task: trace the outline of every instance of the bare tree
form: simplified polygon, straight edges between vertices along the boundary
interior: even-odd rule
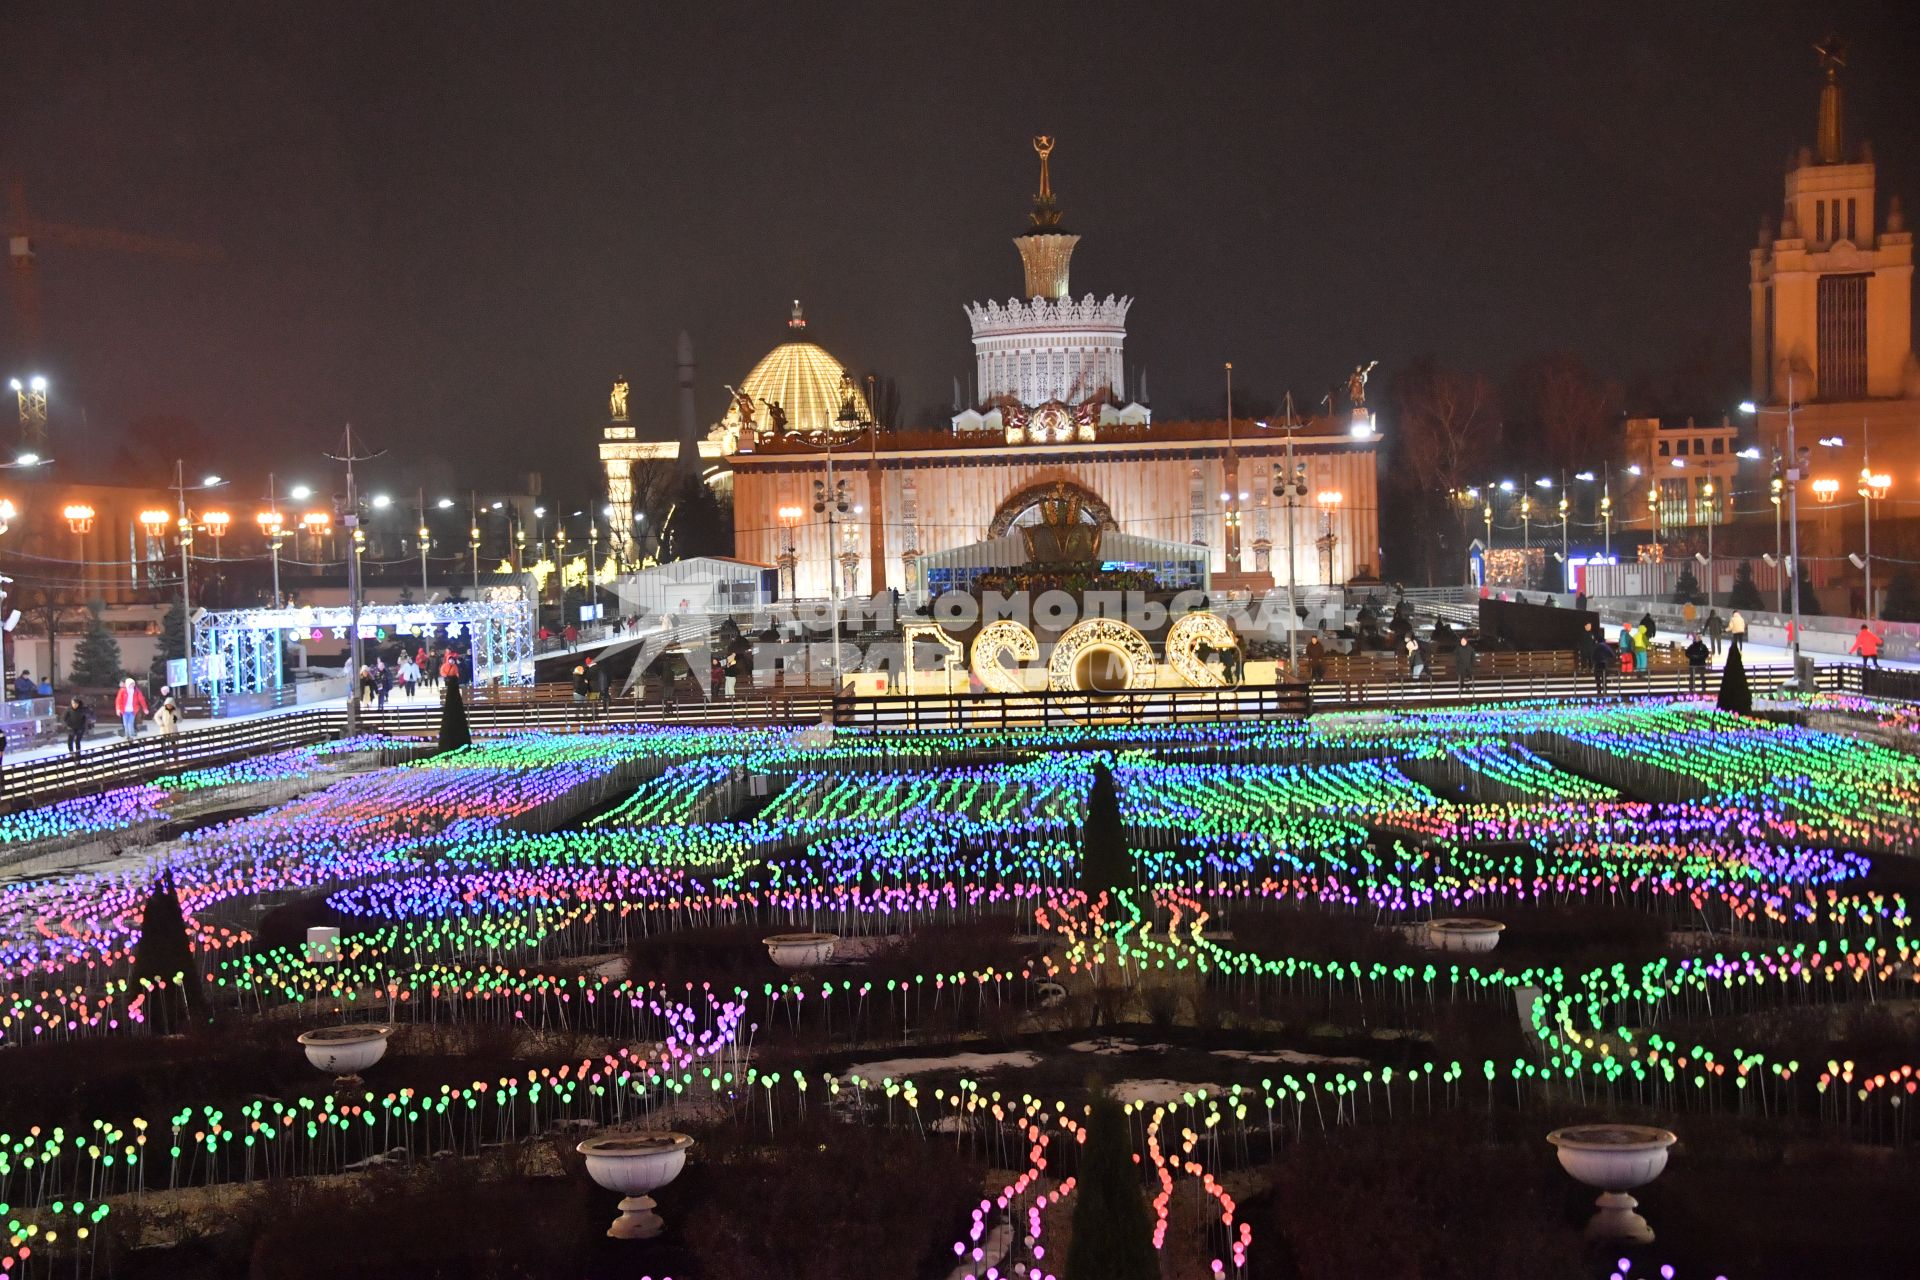
[[[1417,505],[1409,514],[1421,525],[1420,550],[1429,583],[1434,581],[1436,555],[1457,549],[1450,545],[1457,539],[1464,542],[1462,490],[1485,482],[1500,446],[1500,411],[1493,383],[1484,375],[1444,369],[1429,357],[1411,365],[1394,378],[1393,398],[1397,408],[1397,437],[1401,455],[1418,486]]]
[[[644,516],[644,521],[634,532],[637,547],[644,549],[651,540],[658,540],[665,521],[679,493],[680,479],[677,460],[653,458],[637,461],[632,468],[632,508],[635,516]]]
[[[71,589],[41,585],[29,585],[21,592],[20,606],[24,620],[31,619],[43,627],[48,640],[47,675],[48,683],[57,687],[60,679],[59,662],[59,638],[61,624],[69,618],[80,616],[87,612],[78,592]]]
[[[1443,369],[1428,359],[1417,362],[1396,379],[1394,391],[1398,410],[1400,441],[1406,459],[1426,490],[1449,495],[1483,480],[1499,445],[1500,413],[1495,387],[1484,375]]]
[[[1570,470],[1583,469],[1615,455],[1621,442],[1622,424],[1618,415],[1623,395],[1618,383],[1596,376],[1577,355],[1562,351],[1535,357],[1515,372],[1515,404],[1529,427],[1523,452],[1527,461],[1541,468]]]

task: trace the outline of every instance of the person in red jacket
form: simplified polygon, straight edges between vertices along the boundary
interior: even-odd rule
[[[1876,670],[1881,667],[1879,655],[1882,639],[1864,622],[1848,652],[1857,654],[1861,657],[1863,671],[1870,662]]]
[[[131,740],[136,731],[138,718],[147,714],[149,710],[147,700],[134,679],[129,677],[124,680],[115,697],[115,711],[120,717],[123,727],[123,736]]]

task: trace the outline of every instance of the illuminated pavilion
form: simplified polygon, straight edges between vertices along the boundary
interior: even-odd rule
[[[1163,422],[1154,419],[1123,352],[1130,298],[1073,297],[1067,287],[1071,254],[1080,237],[1063,230],[1047,167],[1053,140],[1041,138],[1041,185],[1027,232],[1017,238],[1027,297],[968,306],[976,363],[975,394],[940,428],[895,430],[875,426],[859,391],[830,354],[797,340],[776,348],[733,392],[733,404],[714,435],[725,438],[732,477],[736,556],[779,568],[782,596],[806,598],[927,589],[926,557],[945,567],[978,569],[997,546],[1012,554],[1048,505],[1064,500],[1130,558],[1106,567],[1146,567],[1200,558],[1214,591],[1261,591],[1286,584],[1289,551],[1298,585],[1337,584],[1368,573],[1378,561],[1375,417],[1365,404],[1365,373],[1350,382],[1351,410],[1328,417],[1262,421]],[[847,486],[847,512],[814,510],[832,470],[832,483]],[[1289,436],[1297,473],[1284,485]]]

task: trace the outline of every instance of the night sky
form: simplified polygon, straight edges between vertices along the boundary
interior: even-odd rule
[[[1762,214],[1777,211],[1786,156],[1813,139],[1818,80],[1810,45],[1830,24],[1850,38],[1849,135],[1874,141],[1882,185],[1920,212],[1920,115],[1913,110],[1918,46],[1902,4],[1012,5],[274,4],[68,3],[9,5],[0,23],[0,174],[23,181],[37,218],[214,242],[220,262],[186,263],[46,247],[41,262],[56,449],[75,480],[133,419],[163,413],[193,418],[243,467],[312,474],[346,419],[386,449],[390,480],[420,461],[429,486],[500,486],[539,468],[550,491],[585,493],[609,381],[626,373],[642,430],[672,433],[674,335],[686,327],[696,341],[703,422],[720,414],[725,392],[783,333],[789,299],[804,300],[816,339],[855,369],[895,376],[909,422],[939,422],[971,357],[963,303],[1018,292],[1017,235],[1036,182],[1030,135],[1055,134],[1054,179],[1068,228],[1084,235],[1072,270],[1075,292],[1132,293],[1129,362],[1146,364],[1157,413],[1178,416],[1216,407],[1223,360],[1250,396],[1316,398],[1358,360],[1379,358],[1381,379],[1423,352],[1498,376],[1529,355],[1562,346],[1630,385],[1702,351],[1744,374],[1746,253]],[[0,314],[0,359],[18,364],[11,308]]]

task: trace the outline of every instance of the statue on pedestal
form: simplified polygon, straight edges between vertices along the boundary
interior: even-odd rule
[[[610,416],[613,421],[628,421],[628,404],[629,384],[625,377],[615,380],[610,395]]]
[[[1351,405],[1356,409],[1365,408],[1365,389],[1371,372],[1379,363],[1375,360],[1363,366],[1357,366],[1349,378],[1348,388]]]

